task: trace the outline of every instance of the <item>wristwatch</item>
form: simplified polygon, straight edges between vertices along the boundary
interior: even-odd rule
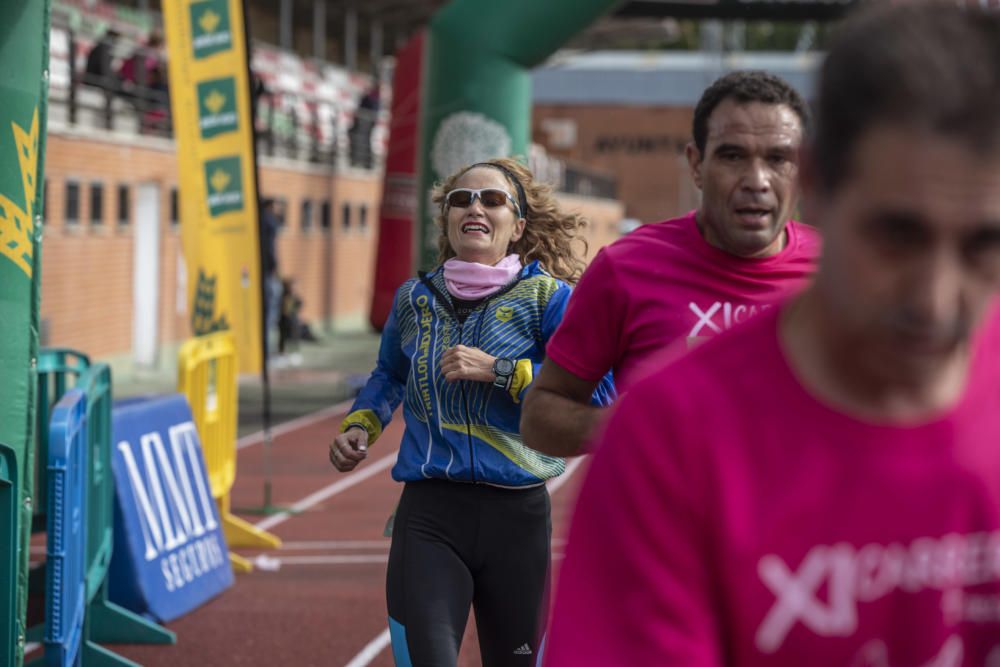
[[[496,377],[493,382],[493,386],[503,389],[508,389],[510,385],[515,368],[515,363],[513,359],[500,357],[495,359],[493,366],[493,371]]]

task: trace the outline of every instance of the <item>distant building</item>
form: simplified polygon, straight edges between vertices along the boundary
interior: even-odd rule
[[[763,69],[782,77],[809,99],[822,53],[734,53],[719,55],[700,52],[645,52],[613,51],[576,54],[559,53],[533,73],[534,100],[533,141],[545,147],[551,155],[612,172],[617,180],[617,196],[626,206],[626,216],[646,222],[659,221],[696,207],[699,195],[689,176],[683,149],[690,139],[693,110],[703,90],[722,74],[739,69]]]

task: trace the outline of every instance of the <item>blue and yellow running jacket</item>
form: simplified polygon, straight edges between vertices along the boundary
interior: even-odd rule
[[[485,300],[460,324],[453,310],[441,269],[406,282],[397,292],[382,336],[377,366],[342,424],[342,430],[355,423],[369,431],[369,445],[376,440],[401,401],[406,428],[392,476],[396,481],[413,481],[431,478],[515,487],[536,485],[565,471],[564,459],[547,456],[524,446],[519,430],[521,400],[543,360],[546,343],[561,320],[572,288],[531,262],[513,282]],[[509,391],[486,382],[470,381],[447,382],[439,370],[443,351],[460,344],[480,349],[493,356],[515,359],[517,368]],[[591,402],[597,405],[609,405],[615,397],[610,374],[596,388]]]

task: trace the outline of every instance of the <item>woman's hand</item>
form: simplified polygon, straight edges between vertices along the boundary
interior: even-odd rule
[[[352,470],[363,460],[367,457],[368,434],[366,429],[354,426],[337,436],[330,446],[329,458],[334,467],[341,472],[347,472]]]
[[[440,370],[448,382],[453,382],[461,380],[469,380],[483,382],[494,382],[495,376],[493,371],[494,357],[477,348],[473,348],[462,345],[458,345],[445,351],[441,359]]]

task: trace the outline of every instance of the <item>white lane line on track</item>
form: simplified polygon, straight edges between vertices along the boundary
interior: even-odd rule
[[[367,563],[386,563],[388,559],[388,553],[381,554],[363,554],[329,555],[295,556],[267,557],[267,561],[272,562],[280,566],[289,565],[323,565],[328,564],[333,565]]]
[[[257,557],[253,562],[263,564],[262,570],[275,570],[287,565],[333,565],[378,563],[383,564],[388,562],[388,554],[325,555],[311,556],[270,557],[264,554]],[[560,552],[555,552],[551,555],[553,560],[561,560],[565,555]]]
[[[345,666],[347,667],[366,667],[390,644],[389,629],[387,628],[371,642]],[[550,495],[558,491],[571,477],[583,462],[583,457],[578,457],[571,460],[568,464],[565,472],[560,476],[549,481],[547,485]],[[553,554],[553,560],[562,559],[563,554]]]
[[[388,628],[386,629],[365,646],[360,653],[344,667],[365,667],[389,645],[391,640],[390,636],[390,632]]]
[[[269,530],[293,517],[297,513],[303,511],[380,473],[393,465],[396,459],[396,449],[389,454],[370,463],[329,485],[293,504],[290,512],[282,512],[266,518],[254,525],[261,530]]]
[[[339,550],[362,549],[377,549],[381,548],[388,549],[390,545],[390,540],[386,538],[382,540],[344,540],[322,541],[284,541],[281,547],[281,551],[315,550]]]
[[[310,541],[284,541],[278,552],[268,552],[271,553],[284,553],[298,551],[343,551],[373,549],[390,549],[390,540],[386,538],[381,540],[338,540],[326,541],[322,540]],[[552,543],[553,547],[565,545],[565,538],[553,538]]]
[[[315,424],[337,415],[346,413],[354,403],[352,399],[280,424],[275,426],[271,430],[272,439],[289,432]],[[264,431],[258,431],[237,440],[237,451],[264,441]]]

